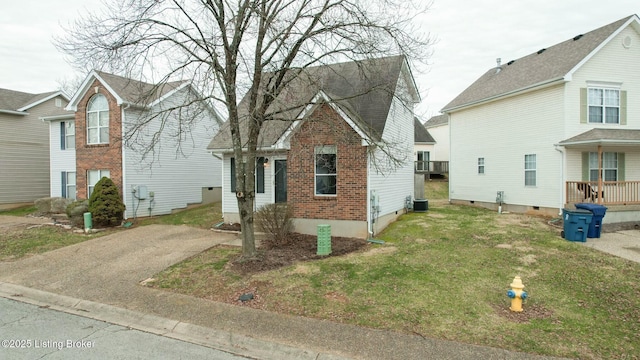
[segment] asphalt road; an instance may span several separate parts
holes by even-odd
[[[195,359],[236,360],[249,359],[210,348],[103,322],[3,298],[0,298],[0,359]]]

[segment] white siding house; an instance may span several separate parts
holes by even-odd
[[[50,195],[72,197],[69,186],[64,194],[64,175],[74,171],[76,175],[76,199],[87,199],[93,185],[90,172],[109,176],[120,189],[126,207],[125,218],[167,214],[192,204],[219,201],[222,183],[221,172],[221,161],[206,150],[207,144],[223,122],[212,107],[197,101],[200,97],[190,84],[182,81],[158,85],[150,84],[94,70],[87,77],[69,103],[68,109],[75,112],[74,118],[50,118],[50,137],[52,142],[51,175],[52,186]],[[104,133],[107,137],[104,143],[94,144],[88,143],[88,113],[91,100],[99,96],[105,98],[108,106],[103,112],[108,115],[108,131]],[[75,137],[75,149],[63,148],[61,131],[70,123],[74,123]]]
[[[640,171],[636,165],[640,162],[640,107],[636,100],[640,93],[640,19],[633,15],[571,39],[491,69],[442,109],[449,117],[450,143],[450,198],[452,202],[467,203],[496,208],[497,192],[503,191],[504,210],[558,215],[562,208],[580,202],[598,202],[610,208],[603,222],[622,222],[637,218]]]

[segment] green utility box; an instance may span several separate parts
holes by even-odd
[[[329,255],[331,252],[331,229],[330,225],[326,224],[317,225],[317,255]]]
[[[84,227],[85,231],[92,229],[92,215],[90,212],[86,212],[83,214],[84,220]]]

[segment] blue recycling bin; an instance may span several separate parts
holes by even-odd
[[[563,222],[564,238],[569,241],[573,241],[586,242],[587,232],[588,234],[589,225],[592,221],[593,215],[591,211],[580,209],[573,210],[569,209],[563,209]]]
[[[606,213],[607,207],[598,204],[588,203],[578,203],[574,205],[578,209],[582,209],[590,211],[593,215],[592,221],[589,226],[589,229],[587,235],[588,238],[600,238],[601,233],[602,221]]]

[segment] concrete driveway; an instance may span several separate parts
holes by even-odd
[[[587,242],[581,243],[585,246],[623,258],[640,263],[640,230],[622,230],[617,232],[605,233],[601,233],[601,238],[587,238]]]
[[[9,262],[0,262],[0,280],[61,294],[91,299],[103,299],[106,288],[114,298],[123,299],[117,292],[131,292],[137,284],[171,265],[183,260],[215,245],[230,242],[236,239],[236,234],[225,234],[185,226],[152,225],[126,230],[41,254]],[[2,226],[15,226],[17,220],[0,216]]]

